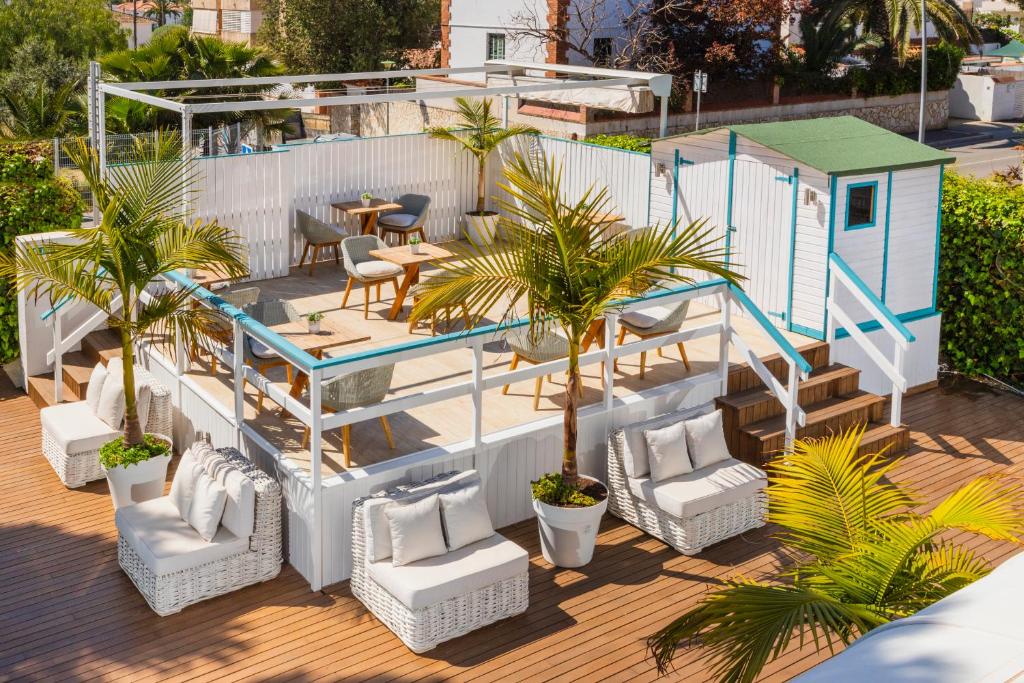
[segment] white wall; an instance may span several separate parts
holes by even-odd
[[[904,372],[908,388],[920,386],[936,380],[938,375],[938,352],[940,340],[941,313],[929,317],[905,323],[915,337],[904,357]],[[851,337],[834,340],[830,348],[830,361],[861,369],[860,389],[881,395],[889,395],[893,384]],[[879,329],[866,333],[870,341],[890,360],[894,357],[894,342],[886,331]]]
[[[950,115],[954,117],[975,120],[990,121],[994,120],[992,111],[994,90],[995,84],[991,77],[984,75],[960,73],[954,86],[950,91],[949,99]]]
[[[885,302],[897,315],[929,308],[933,305],[940,186],[941,182],[939,165],[894,172],[891,212]]]

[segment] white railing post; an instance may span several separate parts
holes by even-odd
[[[244,342],[244,330],[238,320],[233,320],[233,371],[234,393],[234,412],[236,432],[237,447],[241,450],[242,443],[241,428],[244,422],[244,383],[245,383],[243,346]]]
[[[721,385],[720,391],[722,396],[728,395],[729,357],[729,346],[732,332],[731,327],[731,295],[728,291],[718,295],[721,311],[721,325],[722,329],[719,341],[719,365],[718,369]]]
[[[53,324],[54,373],[54,397],[55,403],[61,403],[63,399],[63,373],[62,366],[63,344],[62,325],[61,323],[62,315],[59,311],[54,315]]]
[[[604,343],[605,359],[603,364],[604,382],[603,392],[604,408],[610,421],[614,402],[614,360],[613,351],[615,344],[615,333],[618,317],[617,313],[607,313],[605,317],[604,336]]]
[[[309,379],[310,407],[311,411],[310,440],[313,507],[310,528],[312,559],[312,576],[311,586],[313,591],[318,591],[322,588],[323,566],[323,540],[322,523],[323,509],[322,486],[322,408],[321,399],[322,385],[322,370],[311,370]]]
[[[472,401],[473,405],[473,418],[472,435],[474,446],[474,456],[478,455],[482,445],[482,416],[483,408],[482,404],[483,382],[483,343],[482,338],[476,338],[473,343],[473,373],[472,377],[473,385]]]
[[[890,424],[895,427],[901,426],[901,418],[903,391],[897,383],[893,382],[891,401],[891,409]],[[904,349],[897,341],[894,345],[895,352],[894,357],[894,366],[898,376],[904,377]]]
[[[787,451],[791,448],[796,437],[797,421],[797,415],[799,391],[799,373],[796,363],[790,360],[788,364],[789,366],[788,381],[788,391],[786,407],[786,422],[785,447]]]

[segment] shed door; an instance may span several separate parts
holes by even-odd
[[[734,269],[748,278],[742,285],[747,294],[778,328],[786,328],[789,299],[790,263],[793,213],[795,209],[793,184],[797,179],[772,166],[758,162],[735,160],[732,215],[731,262],[738,265]]]

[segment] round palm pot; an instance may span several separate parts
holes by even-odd
[[[586,507],[564,507],[552,505],[533,499],[533,507],[538,519],[538,528],[543,556],[549,562],[556,566],[570,568],[583,566],[590,562],[592,558],[601,519],[607,508],[608,500],[607,494],[598,504]],[[581,475],[579,479],[598,484],[607,490],[603,483],[595,479]]]
[[[494,241],[497,230],[499,219],[498,212],[486,211],[481,213],[475,212],[467,212],[465,215],[465,221],[464,228],[467,239],[475,245],[482,246],[490,244]]]
[[[127,465],[120,465],[110,468],[103,467],[106,476],[114,509],[116,509],[162,496],[168,467],[173,457],[172,442],[169,437],[157,434],[148,434],[167,444],[168,450],[165,455],[153,457],[138,463]]]

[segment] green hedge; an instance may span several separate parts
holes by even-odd
[[[943,220],[937,306],[943,311],[942,346],[949,359],[956,368],[967,373],[981,373],[1018,380],[1024,379],[1024,188],[992,180],[982,180],[948,172],[943,189],[942,210]]]
[[[0,251],[9,252],[17,235],[79,227],[84,207],[80,195],[65,181],[54,177],[52,161],[52,147],[51,143],[0,143]],[[19,356],[18,337],[17,297],[6,283],[0,283],[0,362],[7,362]]]
[[[651,150],[651,139],[628,134],[613,135],[605,134],[599,134],[585,138],[585,142],[597,145],[650,154]]]

